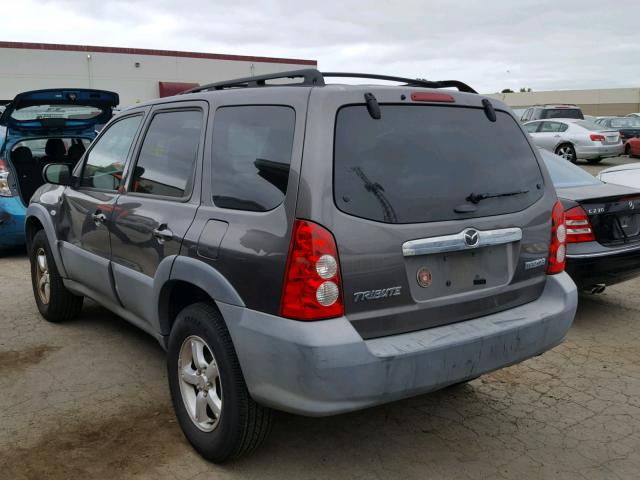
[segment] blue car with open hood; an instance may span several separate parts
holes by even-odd
[[[87,146],[96,136],[96,125],[104,124],[113,116],[113,108],[119,104],[118,93],[102,90],[71,88],[56,88],[19,93],[0,116],[0,249],[25,245],[25,214],[30,198],[39,187],[45,183],[42,174],[43,169],[50,163],[68,163],[72,169],[82,156]]]

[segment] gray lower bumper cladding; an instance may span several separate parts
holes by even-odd
[[[471,320],[415,332],[367,340],[361,338],[345,317],[315,322],[294,321],[222,303],[219,306],[229,328],[249,390],[256,401],[280,410],[311,416],[325,416],[363,408],[428,392],[516,363],[541,353],[561,343],[573,321],[577,305],[577,293],[575,285],[566,273],[548,277],[543,293],[536,301],[505,311]]]

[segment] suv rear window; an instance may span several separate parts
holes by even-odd
[[[506,113],[497,111],[497,122],[490,122],[481,108],[404,105],[381,105],[381,119],[374,121],[364,106],[344,106],[338,113],[336,121],[334,163],[334,198],[339,210],[359,217],[389,223],[420,223],[504,214],[522,210],[532,204],[542,196],[543,178],[535,156],[524,134],[514,119]],[[524,194],[481,200],[473,212],[457,213],[453,210],[458,206],[471,204],[465,200],[471,194],[495,194],[525,190]]]
[[[550,109],[543,109],[541,113],[540,118],[544,119],[559,118],[564,118],[585,119],[580,109],[570,108],[552,108]]]

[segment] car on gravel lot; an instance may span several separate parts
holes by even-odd
[[[597,123],[606,129],[618,131],[623,142],[626,142],[626,140],[640,136],[640,118],[632,117],[613,117],[599,120]]]
[[[599,180],[607,183],[625,186],[640,190],[640,162],[635,162],[633,163],[629,163],[608,168],[600,171],[596,176]]]
[[[625,154],[631,157],[640,157],[640,137],[635,137],[629,139],[625,142],[624,149]]]
[[[550,174],[560,200],[565,210],[567,253],[566,270],[579,288],[596,293],[603,291],[605,287],[640,276],[640,189],[605,183],[578,167],[567,162],[562,158],[541,148],[540,152]]]
[[[45,166],[51,163],[67,163],[72,169],[96,135],[93,127],[100,122],[104,123],[111,118],[111,110],[120,100],[115,92],[85,89],[49,89],[20,93],[7,106],[0,118],[0,249],[25,245],[25,218],[27,206],[32,195],[44,182],[42,173]]]
[[[584,120],[563,119],[550,121],[549,120],[528,122],[524,124],[524,128],[531,136],[535,144],[558,155],[575,164],[578,159],[584,159],[591,163],[599,163],[603,158],[618,156],[623,152],[624,147],[618,131],[604,128],[597,124]]]
[[[555,119],[559,118],[566,119],[584,119],[584,116],[579,106],[568,104],[554,104],[552,105],[540,105],[527,108],[521,116],[521,121],[524,122],[543,119]]]
[[[154,336],[167,349],[169,386],[178,420],[188,440],[206,459],[221,461],[250,452],[267,436],[273,409],[311,416],[333,415],[437,390],[538,355],[562,342],[573,320],[577,302],[576,286],[565,272],[566,229],[563,210],[544,164],[519,123],[503,103],[483,97],[459,81],[432,82],[376,75],[322,73],[312,69],[217,83],[127,109],[106,125],[73,172],[64,164],[47,165],[45,176],[51,183],[38,189],[28,209],[27,232],[34,295],[39,312],[52,322],[77,316],[86,295]],[[399,86],[326,84],[326,78],[355,77],[401,82]]]

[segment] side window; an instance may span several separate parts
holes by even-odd
[[[117,190],[122,180],[122,175],[127,157],[131,146],[141,121],[143,115],[137,115],[122,119],[111,125],[97,141],[88,154],[83,168],[80,180],[80,187],[94,188],[108,190]]]
[[[530,133],[535,133],[537,130],[540,124],[539,122],[533,122],[535,123],[530,123],[525,125],[524,127],[527,132]]]
[[[527,121],[529,120],[531,115],[532,109],[528,108],[524,113],[521,120],[523,121]]]
[[[203,113],[199,110],[184,110],[157,113],[153,118],[147,131],[136,164],[130,191],[138,193],[182,198],[190,192],[193,180],[193,175],[200,142],[203,119]]]
[[[255,211],[268,211],[282,203],[286,194],[293,143],[295,123],[295,112],[292,108],[283,106],[240,106],[236,107],[223,107],[217,110],[214,118],[212,168],[212,183],[213,199],[216,206],[233,209]]]
[[[543,122],[541,127],[540,129],[540,133],[548,133],[559,132],[560,130],[560,126],[561,124],[557,122]]]
[[[564,132],[568,130],[568,124],[563,123],[559,123],[559,127],[558,131],[560,132]]]

